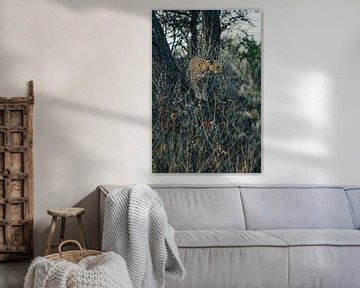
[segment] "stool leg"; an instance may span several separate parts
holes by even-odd
[[[78,215],[77,218],[80,229],[80,235],[83,248],[85,249],[87,248],[87,244],[86,242],[84,226],[83,224],[81,215]]]
[[[47,246],[45,251],[45,255],[46,255],[50,254],[51,250],[52,239],[53,239],[54,234],[56,226],[57,217],[55,216],[53,216],[51,222],[50,229],[47,242]]]
[[[64,217],[62,217],[61,220],[61,224],[60,239],[60,243],[64,241],[65,226],[66,222],[66,218]]]

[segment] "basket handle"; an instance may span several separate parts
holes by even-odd
[[[66,240],[62,242],[61,242],[58,248],[58,251],[60,255],[63,253],[62,249],[63,245],[67,244],[68,243],[76,244],[79,248],[80,252],[84,251],[83,250],[82,246],[81,245],[78,241],[74,240]]]

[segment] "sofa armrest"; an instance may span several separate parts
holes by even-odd
[[[102,242],[103,225],[104,219],[104,210],[105,200],[108,195],[109,195],[108,192],[106,192],[102,186],[99,186],[99,194],[100,192],[99,199],[99,250],[101,250]]]

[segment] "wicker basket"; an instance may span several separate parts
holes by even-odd
[[[77,263],[86,257],[90,256],[94,256],[102,254],[100,251],[83,249],[81,245],[78,241],[74,240],[66,240],[61,243],[58,248],[59,253],[55,253],[46,256],[44,257],[50,260],[65,260],[70,262]],[[67,251],[63,252],[62,249],[63,245],[68,244],[70,243],[75,244],[79,247],[79,250],[69,251]]]

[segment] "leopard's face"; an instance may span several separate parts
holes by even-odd
[[[199,61],[194,61],[192,66],[191,69],[193,70],[194,74],[198,74],[198,76],[201,76],[201,74],[206,74],[209,70],[209,61],[211,60],[199,59],[197,60]]]
[[[222,67],[220,61],[216,60],[208,60],[208,72],[214,74],[221,73],[222,69]]]

